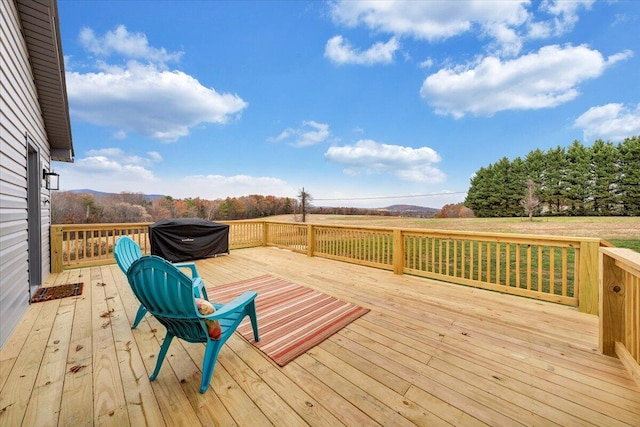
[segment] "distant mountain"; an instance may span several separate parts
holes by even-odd
[[[384,208],[380,208],[380,210],[383,210],[405,214],[409,216],[417,216],[430,217],[434,215],[439,212],[439,209],[432,208],[412,205],[404,205],[401,204],[397,205],[392,205]]]
[[[96,197],[103,197],[120,194],[121,193],[114,193],[102,192],[94,190],[88,189],[77,189],[68,191],[72,193],[83,194],[90,194]],[[143,196],[146,200],[152,201],[156,199],[165,197],[165,195],[155,194],[143,194]]]

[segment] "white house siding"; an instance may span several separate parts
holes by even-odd
[[[20,28],[19,16],[14,2],[10,0],[0,0],[0,274],[0,347],[3,345],[28,307],[29,294],[28,261],[27,184],[27,134],[39,153],[39,163],[38,167],[40,178],[43,168],[50,169],[50,152],[27,50]],[[51,197],[40,179],[40,185],[42,273],[43,281],[50,271],[49,250],[49,226],[50,222],[49,205],[43,202]]]

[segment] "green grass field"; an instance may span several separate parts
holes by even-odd
[[[637,252],[640,252],[640,240],[636,239],[635,240],[631,239],[610,239],[608,241],[617,247],[633,249]]]

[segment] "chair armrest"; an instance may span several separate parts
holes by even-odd
[[[218,310],[214,313],[207,316],[202,316],[208,319],[213,320],[217,320],[226,316],[227,315],[245,307],[247,305],[254,301],[258,294],[254,291],[245,291],[245,292],[230,302],[224,305]]]
[[[196,267],[194,263],[173,263],[174,266],[178,268],[186,268],[191,270],[191,278],[195,278],[199,277]]]
[[[204,282],[203,281],[200,277],[194,277],[196,278],[192,278],[192,286],[193,294],[195,298],[202,298],[206,300],[208,300],[208,298]]]

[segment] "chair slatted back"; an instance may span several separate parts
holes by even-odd
[[[127,236],[121,236],[117,241],[114,250],[114,256],[118,265],[125,275],[135,260],[139,259],[142,255],[140,247],[134,240]]]
[[[141,303],[175,336],[190,342],[206,342],[208,335],[206,325],[198,313],[194,298],[193,281],[198,279],[191,279],[171,263],[157,256],[143,256],[134,262],[129,269],[127,275],[134,293]]]

